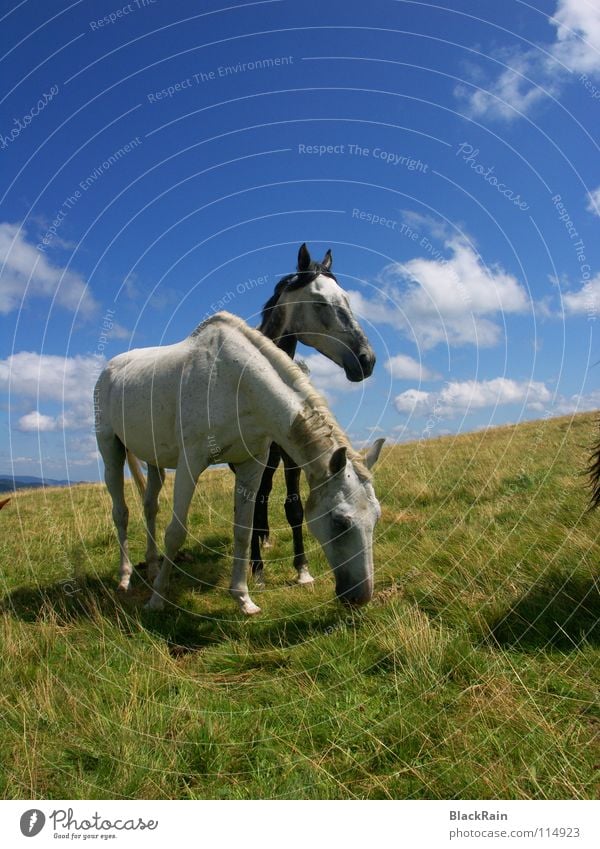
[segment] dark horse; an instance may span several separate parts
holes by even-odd
[[[332,253],[329,249],[321,262],[312,261],[305,243],[299,248],[297,272],[282,278],[276,286],[273,295],[264,306],[259,330],[293,359],[298,341],[314,348],[342,367],[349,381],[358,382],[370,376],[375,364],[375,355],[366,337],[352,313],[347,295],[341,288],[332,272]],[[294,566],[298,574],[298,582],[304,584],[312,583],[304,550],[303,529],[304,510],[300,496],[300,469],[280,447],[273,442],[256,499],[251,544],[252,573],[258,583],[263,583],[263,565],[260,546],[269,538],[268,505],[274,473],[282,459],[284,464],[287,495],[285,502],[285,513],[292,530],[294,551]],[[377,442],[373,450],[378,454],[383,440]]]

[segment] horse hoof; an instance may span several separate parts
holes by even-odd
[[[256,589],[261,591],[265,589],[265,584],[264,573],[262,568],[252,573],[253,582]]]
[[[183,562],[182,563],[194,563],[194,558],[192,554],[186,551],[181,551],[176,554],[175,561],[177,563]]]
[[[127,582],[120,582],[118,586],[117,587],[117,591],[119,594],[123,594],[128,592],[130,588],[129,581],[128,579]]]
[[[312,589],[314,584],[314,579],[306,568],[301,570],[298,574],[297,580],[297,584]]]
[[[260,613],[261,609],[251,601],[247,601],[241,605],[241,609],[244,614],[248,616],[252,616]]]
[[[164,606],[164,600],[154,592],[149,601],[143,606],[147,610],[154,611],[158,611],[163,610]]]
[[[265,537],[267,538],[264,538],[261,545],[263,550],[267,550],[272,549],[274,544],[271,538],[269,537]]]

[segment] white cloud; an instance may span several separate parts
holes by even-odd
[[[398,209],[403,224],[407,225],[414,231],[425,232],[442,242],[449,240],[456,232],[456,228],[450,225],[450,223],[442,218],[431,214],[426,214],[409,209]]]
[[[368,298],[359,291],[355,290],[347,291],[353,312],[361,318],[376,324],[388,324],[402,330],[407,330],[409,326],[407,319],[401,314],[400,301],[401,294],[393,291],[390,296],[382,290],[372,299]]]
[[[68,465],[79,466],[86,466],[90,464],[95,463],[99,460],[100,456],[97,446],[95,435],[90,433],[86,433],[78,437],[70,437],[69,442],[69,454],[67,459]]]
[[[381,292],[371,301],[358,292],[349,292],[352,308],[361,316],[376,323],[389,324],[415,338],[418,344],[425,349],[446,341],[451,345],[475,344],[486,347],[495,345],[501,337],[501,328],[488,317],[504,313],[524,313],[530,305],[526,292],[516,279],[498,266],[485,266],[472,248],[461,239],[455,237],[444,244],[452,255],[447,259],[416,258],[404,263],[393,263],[385,267],[380,276]]]
[[[577,413],[589,411],[596,411],[600,406],[600,390],[596,390],[588,394],[581,394],[577,393],[570,396],[561,396],[553,407],[552,411],[554,415],[564,415],[572,413]]]
[[[0,391],[10,392],[12,400],[33,400],[37,403],[52,402],[64,405],[62,414],[53,417],[41,412],[37,408],[19,419],[18,428],[24,431],[48,431],[64,429],[80,430],[90,427],[93,421],[93,387],[105,361],[103,357],[87,356],[64,357],[27,352],[20,352],[0,361]]]
[[[450,382],[439,392],[425,392],[412,389],[398,395],[394,402],[398,412],[410,412],[418,415],[434,411],[439,416],[451,417],[467,413],[473,410],[510,404],[523,404],[530,409],[541,410],[550,402],[552,395],[544,383],[535,381],[515,381],[501,376],[492,380],[482,381],[471,380],[460,382]]]
[[[432,393],[420,390],[412,389],[408,389],[397,396],[394,400],[394,404],[398,412],[402,412],[413,413],[417,415],[428,412],[431,406],[430,401]]]
[[[557,30],[556,34],[557,40],[553,47],[553,53],[572,70],[581,73],[589,73],[600,72],[600,5],[594,0],[558,0],[557,8],[550,22]]]
[[[593,214],[600,217],[600,185],[595,189],[590,191],[588,194],[587,204],[586,209]]]
[[[548,94],[557,97],[570,76],[569,71],[596,76],[600,74],[600,5],[592,0],[558,0],[554,15],[548,18],[548,23],[555,28],[555,41],[526,50],[521,47],[496,51],[494,57],[508,66],[495,78],[482,85],[480,72],[474,73],[474,82],[480,84],[480,88],[460,85],[455,88],[455,96],[466,104],[467,110],[473,117],[512,120],[528,112]]]
[[[116,322],[114,322],[112,328],[108,331],[108,335],[110,338],[122,340],[131,340],[133,334],[132,331]]]
[[[563,296],[563,301],[566,312],[572,315],[586,315],[590,317],[597,316],[600,312],[600,272],[595,277],[586,282],[579,290],[572,292],[566,292]]]
[[[9,386],[12,394],[45,400],[72,402],[81,400],[82,395],[91,395],[95,381],[105,362],[104,357],[84,356],[66,357],[28,352],[20,352],[0,361],[0,390],[7,390]]]
[[[0,223],[0,314],[7,314],[19,308],[24,298],[35,297],[54,298],[57,305],[88,317],[96,311],[98,305],[88,289],[85,280],[78,274],[50,263],[42,252],[27,240],[25,235],[17,224]]]
[[[385,364],[385,368],[389,371],[393,379],[411,379],[419,381],[437,379],[438,375],[431,371],[418,361],[407,355],[398,354],[389,358]]]
[[[549,93],[555,95],[558,89],[556,80],[545,80],[541,69],[547,62],[537,51],[505,51],[497,52],[496,58],[508,66],[495,79],[477,88],[461,84],[456,87],[454,92],[456,97],[465,103],[468,113],[475,118],[498,118],[510,121],[528,113],[534,105]],[[543,79],[543,87],[534,81],[533,76]]]
[[[24,432],[48,432],[55,431],[58,425],[55,417],[42,414],[37,410],[33,410],[19,419],[18,425],[18,429]]]

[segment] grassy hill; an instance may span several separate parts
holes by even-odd
[[[267,554],[267,591],[254,594],[264,613],[247,622],[226,593],[230,570],[233,475],[223,469],[203,475],[192,506],[188,556],[172,584],[172,605],[160,615],[142,610],[149,593],[140,572],[129,598],[116,598],[117,551],[106,490],[97,484],[64,490],[20,491],[0,516],[0,794],[4,797],[294,798],[591,798],[598,794],[600,596],[598,580],[600,513],[586,514],[587,494],[581,473],[598,428],[589,414],[386,448],[374,479],[383,510],[376,541],[376,595],[373,604],[352,614],[336,603],[325,559],[309,538],[311,569],[318,579],[314,593],[291,585],[291,535],[283,518],[281,477],[273,494],[275,545]],[[144,549],[140,505],[129,484],[131,556],[141,561]],[[161,528],[168,517],[169,498],[162,497]]]

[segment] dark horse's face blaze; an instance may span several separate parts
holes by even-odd
[[[288,337],[316,349],[344,369],[347,378],[355,383],[372,375],[376,359],[375,354],[352,312],[348,297],[331,272],[332,258],[331,251],[327,252],[321,263],[313,262],[305,245],[300,248],[298,260],[298,273],[282,279],[276,288],[274,296],[265,307],[261,331],[276,341]]]

